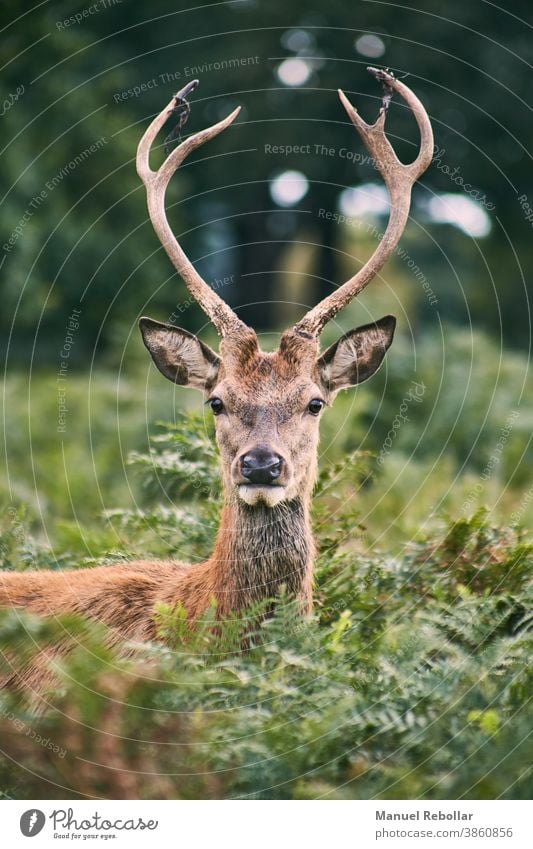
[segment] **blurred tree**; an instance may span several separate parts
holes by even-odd
[[[532,128],[528,72],[533,55],[525,2],[516,2],[512,13],[488,3],[448,3],[445,16],[436,0],[424,4],[424,9],[332,0],[326,5],[295,0],[289,10],[280,2],[264,5],[244,0],[188,9],[154,0],[148,15],[144,7],[109,2],[92,15],[61,1],[39,6],[21,15],[20,3],[10,0],[2,8],[4,72],[0,89],[3,102],[2,245],[19,229],[21,233],[3,254],[3,339],[7,340],[14,321],[11,355],[25,359],[32,337],[38,361],[56,361],[72,306],[82,308],[82,326],[72,357],[81,364],[95,347],[116,351],[140,311],[168,317],[184,293],[146,220],[144,195],[134,169],[135,148],[142,129],[175,90],[194,77],[202,79],[186,131],[191,133],[242,103],[239,124],[193,157],[169,189],[169,217],[202,274],[209,280],[231,278],[223,294],[250,322],[266,328],[285,323],[280,307],[264,308],[270,298],[310,302],[342,280],[348,263],[343,229],[319,215],[321,209],[337,211],[343,189],[378,179],[375,171],[352,157],[363,149],[334,92],[343,86],[368,120],[378,113],[379,91],[363,69],[368,64],[386,64],[409,79],[432,115],[439,154],[415,194],[412,258],[432,269],[431,286],[438,293],[440,317],[486,325],[512,345],[528,345],[530,321],[524,282],[533,271],[526,203],[533,203],[528,143]],[[435,222],[430,205],[439,192],[484,196],[489,233],[475,241],[450,224]],[[401,158],[413,156],[416,143],[415,123],[400,104],[394,104],[389,120],[390,132]],[[272,180],[288,170],[302,173],[303,196],[288,196],[284,207],[271,196]],[[312,248],[301,274],[287,245],[300,242]],[[179,314],[179,322],[194,330],[203,325],[196,307]],[[356,238],[352,267],[359,261]],[[24,93],[10,103],[20,85]],[[288,262],[292,274],[282,277]],[[421,319],[433,322],[431,311]]]

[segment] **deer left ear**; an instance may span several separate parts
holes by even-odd
[[[143,317],[139,324],[144,343],[148,349],[157,368],[166,378],[179,385],[195,388],[206,392],[216,381],[220,363],[218,355],[210,348],[186,330]]]
[[[385,354],[392,342],[396,324],[395,316],[388,315],[374,323],[362,326],[348,332],[322,354],[317,363],[318,369],[323,383],[330,392],[335,392],[341,389],[356,385],[370,378],[377,370],[383,361]]]

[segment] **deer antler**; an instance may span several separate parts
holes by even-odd
[[[183,126],[188,118],[189,108],[186,98],[198,86],[198,79],[189,83],[174,96],[168,105],[152,122],[144,134],[138,146],[136,159],[137,171],[146,188],[149,214],[154,229],[172,263],[184,281],[190,293],[209,318],[221,336],[238,331],[249,330],[233,311],[210,287],[198,273],[182,249],[171,229],[166,216],[165,207],[165,192],[172,175],[188,155],[194,150],[219,134],[231,124],[239,113],[240,107],[236,108],[230,115],[220,122],[189,137],[170,153],[157,171],[151,169],[149,163],[150,150],[159,132],[170,116],[181,109],[179,127]],[[172,133],[167,140],[171,139]]]
[[[424,107],[412,91],[389,72],[369,67],[368,71],[384,86],[383,102],[378,118],[371,126],[363,120],[341,90],[339,94],[342,103],[382,176],[389,191],[391,210],[387,228],[376,250],[364,266],[351,278],[307,313],[294,329],[298,332],[318,335],[326,324],[343,308],[376,276],[392,254],[401,237],[408,218],[412,186],[430,164],[433,153],[433,135],[430,120]],[[413,112],[419,128],[421,141],[419,154],[411,164],[405,165],[400,162],[385,134],[384,125],[389,104],[394,90],[401,95]]]

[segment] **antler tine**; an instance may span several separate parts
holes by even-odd
[[[149,214],[154,229],[162,245],[174,266],[184,281],[190,293],[222,336],[247,328],[234,312],[205,281],[198,273],[184,252],[169,225],[165,209],[165,195],[168,184],[175,171],[191,152],[219,134],[233,122],[241,110],[239,106],[222,121],[189,137],[170,153],[157,171],[152,170],[149,163],[150,151],[159,132],[178,106],[187,105],[186,97],[196,88],[199,82],[195,79],[174,96],[170,102],[152,122],[139,142],[136,160],[137,171],[146,188]],[[185,123],[188,116],[186,112],[181,124]]]
[[[363,267],[351,278],[307,313],[296,326],[295,331],[318,335],[326,324],[361,291],[376,276],[392,254],[401,237],[409,215],[412,186],[430,164],[433,154],[433,135],[430,121],[424,106],[412,91],[389,72],[373,68],[367,69],[384,87],[384,95],[379,115],[375,123],[370,125],[365,122],[343,92],[339,90],[339,97],[347,113],[372,157],[386,184],[390,197],[390,215],[386,230],[376,250]],[[415,161],[406,165],[399,161],[385,133],[385,119],[393,92],[400,94],[412,111],[420,131],[420,149]]]

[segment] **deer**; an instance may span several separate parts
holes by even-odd
[[[216,124],[185,138],[170,151],[157,171],[148,162],[157,137],[169,118],[179,113],[181,126],[189,116],[188,96],[198,81],[185,86],[150,124],[139,142],[136,159],[137,171],[146,189],[149,219],[167,255],[192,296],[221,336],[218,354],[189,331],[142,316],[139,323],[142,338],[156,368],[173,384],[201,391],[213,416],[223,481],[223,505],[213,553],[206,561],[191,565],[175,561],[145,560],[74,570],[0,573],[0,606],[4,608],[21,608],[44,617],[75,613],[104,623],[116,642],[158,640],[154,609],[159,602],[175,609],[181,604],[192,627],[214,603],[218,619],[235,616],[255,603],[276,597],[282,590],[295,601],[303,616],[312,611],[314,544],[310,520],[310,505],[316,477],[320,418],[339,392],[368,380],[380,366],[393,340],[396,322],[392,314],[347,332],[325,351],[320,351],[321,330],[377,276],[396,248],[409,217],[412,187],[429,166],[434,152],[431,123],[423,104],[408,86],[388,71],[368,68],[384,90],[379,116],[373,125],[365,122],[341,89],[338,93],[342,104],[382,176],[391,199],[387,228],[372,255],[352,277],[335,289],[282,334],[276,351],[261,351],[257,335],[198,273],[168,224],[165,207],[165,192],[172,176],[189,154],[220,134],[236,120],[240,107]],[[394,92],[404,100],[417,122],[421,141],[415,160],[409,164],[400,163],[384,130],[388,107]]]

